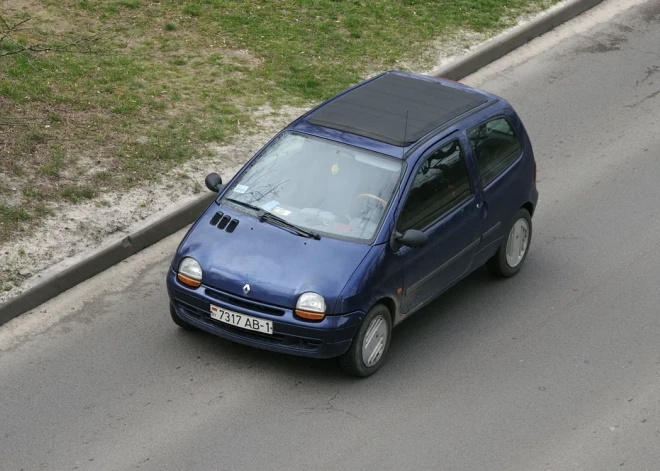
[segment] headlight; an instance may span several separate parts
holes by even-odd
[[[200,264],[193,258],[186,257],[180,261],[177,277],[179,281],[188,286],[196,288],[201,285],[202,275],[202,270]]]
[[[325,316],[326,306],[324,298],[319,293],[307,292],[300,296],[297,302],[295,312],[299,317],[310,320],[322,320]]]

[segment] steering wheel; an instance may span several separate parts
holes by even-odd
[[[383,199],[379,197],[369,193],[362,193],[364,194],[360,194],[355,197],[356,199],[365,198],[371,199],[377,201],[383,205],[385,207],[386,207],[388,203]]]
[[[354,199],[356,201],[373,200],[381,204],[384,210],[387,206],[387,201],[375,195],[368,193],[363,193],[355,196]],[[358,205],[353,205],[345,217],[350,221],[355,217],[357,217],[356,210],[359,210],[359,214],[363,214],[367,206],[361,205],[361,209],[359,209]]]

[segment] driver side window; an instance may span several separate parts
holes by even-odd
[[[416,229],[423,230],[442,216],[463,202],[470,196],[471,192],[468,173],[463,153],[459,141],[455,140],[436,150],[428,156],[416,174],[398,223],[398,230],[402,232],[409,229]]]

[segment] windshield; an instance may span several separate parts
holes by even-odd
[[[222,201],[229,205],[234,200],[261,208],[299,227],[330,235],[366,240],[372,239],[380,225],[400,177],[403,162],[393,158],[323,139],[294,133],[284,133],[272,142],[256,160],[249,166],[224,195]]]

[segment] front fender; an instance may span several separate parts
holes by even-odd
[[[355,310],[367,311],[380,300],[387,298],[392,301],[395,307],[393,323],[397,323],[398,308],[401,296],[398,291],[403,286],[403,267],[401,258],[391,250],[388,244],[380,244],[373,247],[353,274],[341,293],[335,307],[335,313],[343,313]]]

